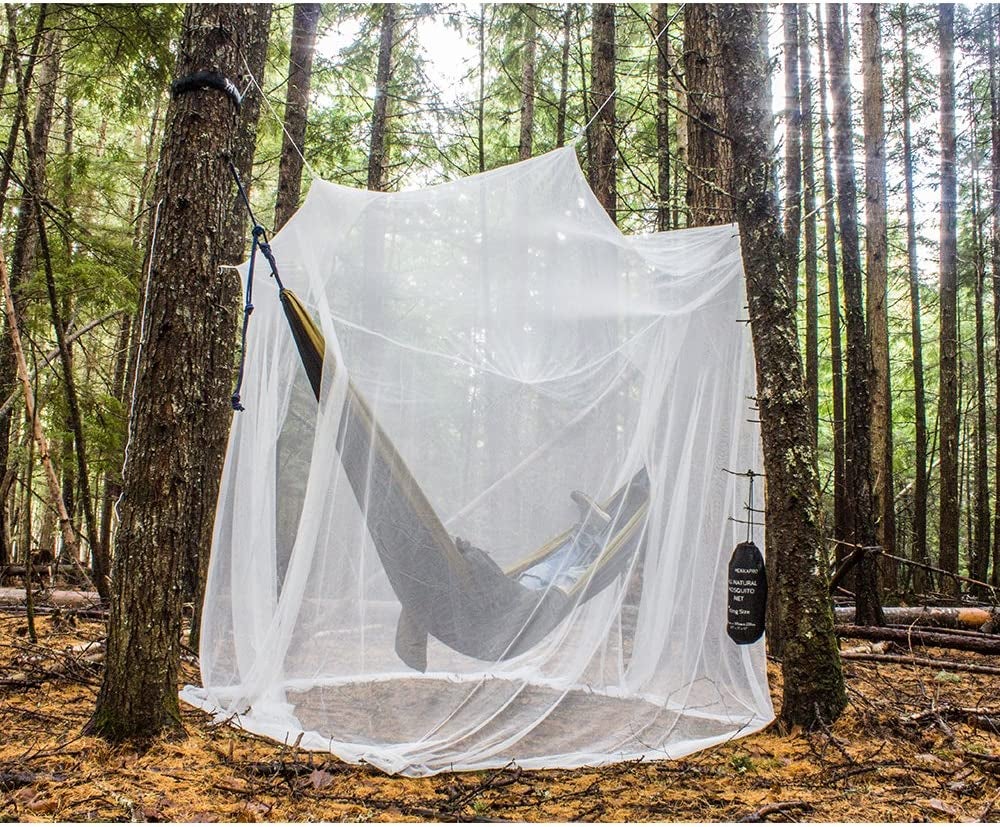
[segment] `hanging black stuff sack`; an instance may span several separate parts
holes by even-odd
[[[747,541],[739,544],[733,552],[728,569],[728,612],[727,633],[734,642],[740,645],[749,645],[760,639],[764,632],[767,597],[767,581],[765,563],[762,553],[754,543]]]

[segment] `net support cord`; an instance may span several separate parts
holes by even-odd
[[[241,400],[241,392],[244,378],[249,320],[253,312],[253,284],[256,256],[258,249],[267,261],[271,269],[271,274],[280,290],[284,289],[265,229],[257,220],[242,182],[239,173],[231,159],[227,159],[229,168],[237,187],[240,198],[246,208],[252,224],[251,241],[251,251],[248,265],[244,309],[240,345],[240,355],[236,383],[231,399],[232,409],[238,412],[244,410]]]

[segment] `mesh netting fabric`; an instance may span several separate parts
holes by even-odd
[[[182,697],[261,734],[408,775],[502,766],[569,767],[628,759],[675,757],[761,728],[773,718],[762,643],[739,647],[726,636],[726,570],[729,554],[744,535],[746,481],[722,469],[761,469],[759,431],[752,408],[755,379],[738,234],[732,225],[626,237],[614,226],[590,190],[571,148],[483,174],[409,193],[373,193],[315,181],[302,208],[271,241],[283,281],[297,295],[326,340],[318,404],[271,283],[257,284],[241,412],[234,419],[218,507],[201,634],[202,688],[187,687]]]

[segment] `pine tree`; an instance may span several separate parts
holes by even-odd
[[[115,547],[105,673],[88,731],[113,740],[152,736],[164,730],[180,731],[177,685],[182,609],[182,581],[192,548],[202,543],[207,477],[222,470],[211,467],[220,432],[225,436],[230,416],[229,395],[235,339],[237,287],[229,273],[219,268],[233,189],[225,158],[232,157],[246,124],[237,119],[235,102],[215,88],[201,88],[175,95],[168,108],[154,201],[160,214],[151,231],[158,237],[152,251],[154,273],[146,300],[146,339],[136,381],[133,419]],[[179,81],[208,66],[228,77],[239,76],[257,13],[251,5],[191,5],[186,8],[175,73]],[[191,372],[191,365],[205,366],[203,371]]]
[[[732,142],[734,208],[741,233],[752,332],[754,340],[767,487],[766,520],[769,553],[783,553],[772,599],[779,605],[783,686],[781,717],[786,724],[810,726],[837,718],[847,703],[828,593],[825,555],[820,531],[818,483],[814,450],[811,446],[808,405],[802,382],[802,364],[797,344],[793,311],[782,267],[784,245],[771,169],[771,110],[768,85],[769,65],[765,47],[767,16],[763,5],[719,5],[721,56],[726,68],[723,87],[727,130]]]

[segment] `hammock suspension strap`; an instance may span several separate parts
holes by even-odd
[[[232,409],[237,412],[245,410],[241,403],[241,391],[244,378],[249,320],[254,308],[252,301],[254,276],[256,256],[258,249],[267,261],[271,269],[271,273],[280,291],[284,289],[265,229],[257,220],[252,210],[248,197],[237,170],[231,159],[227,159],[229,168],[237,186],[239,195],[246,208],[252,223],[251,250],[247,274],[247,280],[240,345],[240,356],[236,383],[231,399]]]

